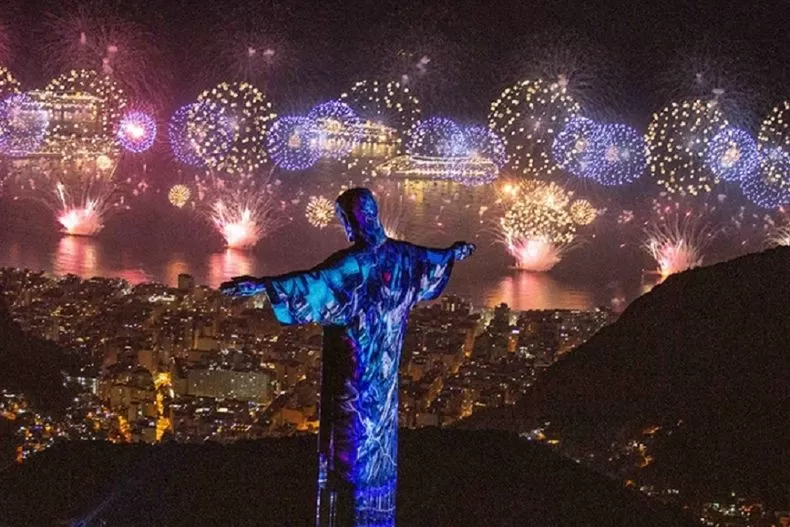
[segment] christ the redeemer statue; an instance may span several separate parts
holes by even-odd
[[[464,259],[474,252],[476,246],[460,241],[446,249],[427,248],[388,238],[380,223],[376,201],[369,189],[355,188],[345,192],[336,199],[336,211],[352,246],[337,252],[313,269],[272,277],[240,277],[221,285],[225,294],[244,296],[265,292],[280,323],[287,325],[317,323],[324,327],[320,409],[317,523],[319,527],[394,526],[397,471],[398,403],[398,371],[403,339],[410,310],[419,302],[436,299],[448,282],[455,261]]]

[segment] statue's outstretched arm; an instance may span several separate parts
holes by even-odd
[[[255,296],[259,294],[265,292],[265,277],[246,276],[235,277],[230,281],[223,282],[220,286],[220,292],[228,296],[239,297]]]
[[[276,317],[282,324],[299,324],[316,323],[324,325],[343,324],[350,314],[351,303],[354,293],[364,280],[363,272],[356,256],[346,250],[335,254],[321,264],[309,270],[290,273],[278,276],[257,278],[248,276],[243,276],[222,284],[220,288],[223,293],[233,296],[251,296],[266,292]]]
[[[449,281],[455,262],[468,258],[476,249],[475,245],[463,241],[459,241],[447,248],[432,248],[413,246],[414,253],[414,275],[418,281],[415,285],[417,289],[415,301],[427,301],[434,300],[439,297]]]
[[[476,250],[476,245],[474,244],[463,241],[456,241],[450,248],[453,252],[454,259],[457,261],[460,261],[465,259],[472,255]]]
[[[434,263],[446,262],[450,260],[454,261],[461,261],[472,255],[476,249],[476,245],[463,241],[458,241],[446,248],[438,248],[426,247],[415,245],[415,247],[424,252],[426,258],[429,262]]]

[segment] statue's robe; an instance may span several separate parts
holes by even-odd
[[[324,327],[320,412],[317,522],[318,526],[394,526],[397,473],[398,372],[404,334],[410,310],[419,302],[436,299],[448,282],[454,262],[453,250],[420,247],[401,241],[387,239],[376,247],[355,246],[338,252],[311,270],[263,279],[266,292],[278,320],[285,325],[318,323]]]

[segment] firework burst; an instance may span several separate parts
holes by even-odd
[[[364,61],[370,61],[371,49],[374,54],[373,60],[374,68],[382,78],[397,79],[401,85],[411,88],[422,99],[433,101],[441,100],[448,89],[452,88],[460,75],[465,59],[463,48],[457,39],[446,38],[440,24],[436,24],[444,17],[438,12],[432,16],[426,13],[421,19],[421,24],[396,24],[380,27],[371,28],[370,46],[363,47]],[[427,11],[433,11],[426,5]]]
[[[591,177],[592,170],[595,166],[596,159],[600,154],[598,146],[601,126],[594,121],[583,117],[574,117],[568,121],[554,138],[551,151],[554,163],[565,171],[577,177],[584,178]]]
[[[304,86],[314,80],[306,63],[314,58],[301,55],[305,48],[300,45],[301,38],[290,31],[294,15],[294,5],[277,1],[265,1],[253,3],[217,4],[211,16],[213,20],[211,31],[202,50],[194,56],[196,69],[202,72],[201,78],[222,79],[251,83],[259,87],[268,95],[278,100],[291,95],[292,86]],[[320,35],[312,33],[309,40],[315,45]]]
[[[650,170],[659,185],[663,186],[668,192],[693,196],[711,191],[716,183],[715,176],[708,171],[705,161],[708,145],[714,137],[726,127],[727,123],[714,101],[694,100],[681,103],[673,103],[654,115],[648,127],[646,139],[650,153]]]
[[[30,152],[8,163],[10,187],[17,198],[39,200],[51,209],[65,231],[70,234],[93,235],[99,232],[109,214],[129,207],[128,200],[146,191],[147,183],[136,176],[118,177],[115,171],[120,158],[120,152],[115,134],[119,114],[126,103],[121,91],[113,82],[91,71],[74,71],[51,82],[46,90],[29,92],[37,114],[48,114],[49,126],[42,144]]]
[[[303,171],[313,166],[320,158],[320,150],[317,146],[320,138],[319,130],[314,121],[308,118],[299,116],[280,116],[273,121],[266,137],[266,149],[270,158],[275,165],[282,169],[289,171]]]
[[[20,84],[6,67],[0,66],[0,97],[4,97],[10,94],[20,93]]]
[[[564,209],[569,205],[572,195],[557,183],[551,182],[545,182],[537,180],[527,180],[519,183],[513,192],[522,199],[525,199],[553,209]]]
[[[156,139],[157,129],[156,122],[153,117],[146,113],[141,111],[133,111],[125,114],[120,121],[116,135],[118,141],[125,150],[135,153],[140,153],[150,149]]]
[[[49,17],[44,49],[47,58],[46,66],[49,71],[56,72],[85,69],[94,70],[120,84],[129,92],[147,101],[157,101],[167,85],[169,68],[161,67],[161,49],[154,35],[140,25],[123,19],[119,14],[95,4],[91,7],[81,6],[76,9],[70,9],[62,14]]]
[[[758,135],[758,146],[761,161],[760,176],[750,183],[752,187],[767,187],[756,193],[753,188],[748,197],[760,205],[759,201],[786,204],[790,201],[788,197],[790,193],[790,101],[785,101],[775,107],[762,123]],[[772,199],[764,199],[756,201],[752,197],[757,194],[771,195]],[[744,188],[744,194],[748,190]]]
[[[755,65],[761,63],[758,57],[737,56],[746,47],[733,45],[720,39],[697,42],[692,47],[678,50],[675,57],[671,59],[664,73],[659,73],[657,86],[661,89],[663,100],[680,100],[689,98],[714,99],[719,109],[736,122],[730,123],[742,127],[751,127],[758,108],[762,107],[766,102],[766,94],[762,88],[769,84]]]
[[[398,82],[384,82],[365,80],[355,83],[349,91],[341,95],[341,101],[351,107],[362,120],[371,123],[380,124],[393,130],[402,137],[408,135],[420,117],[420,103],[408,87]]]
[[[760,148],[772,148],[780,147],[790,152],[790,101],[785,101],[772,109],[768,116],[762,122],[759,130],[758,139],[760,143]]]
[[[770,248],[775,247],[785,247],[790,246],[790,224],[783,224],[781,225],[776,225],[771,228],[768,233],[766,242],[766,246]]]
[[[181,184],[176,184],[171,187],[168,192],[168,201],[174,206],[178,208],[182,208],[186,205],[190,198],[192,193],[188,186]]]
[[[715,232],[707,224],[702,224],[700,216],[688,212],[684,214],[672,214],[664,215],[652,223],[645,229],[647,238],[643,245],[644,250],[655,260],[658,266],[658,272],[662,280],[672,274],[678,273],[702,265],[703,252],[715,236]]]
[[[780,147],[764,148],[761,152],[759,169],[754,176],[743,181],[741,187],[744,195],[754,204],[765,209],[775,209],[790,204],[790,154]]]
[[[335,216],[335,207],[333,202],[322,196],[311,196],[307,204],[305,212],[305,216],[308,222],[313,226],[322,229],[328,226],[333,220]]]
[[[508,71],[517,71],[522,78],[541,78],[563,83],[568,94],[583,106],[585,113],[600,118],[611,117],[608,113],[614,108],[622,107],[627,91],[622,85],[623,71],[621,67],[622,61],[612,54],[611,49],[589,38],[587,34],[563,28],[562,32],[552,31],[526,32],[515,47]]]
[[[276,117],[271,104],[260,90],[247,83],[222,83],[198,96],[198,104],[192,107],[193,112],[190,119],[207,129],[201,138],[193,135],[192,140],[197,154],[208,167],[225,173],[230,176],[239,176],[258,173],[267,160],[265,138],[270,122]],[[226,150],[227,135],[221,131],[228,125],[233,132],[233,139]]]
[[[500,134],[506,143],[509,157],[509,167],[514,171],[526,174],[539,173],[549,177],[556,167],[551,157],[551,150],[555,136],[560,132],[569,120],[580,113],[580,106],[566,91],[567,84],[564,79],[554,82],[539,79],[523,81],[504,90],[498,99],[492,103],[489,115],[489,126]]]
[[[117,161],[104,156],[91,163],[83,159],[68,163],[52,163],[34,174],[28,172],[20,173],[17,178],[17,197],[24,199],[28,198],[41,202],[51,210],[66,234],[92,236],[101,231],[107,218],[112,214],[129,208],[129,199],[144,193],[147,187],[144,181],[138,181],[131,178],[116,180],[114,173]]]
[[[235,140],[236,134],[229,119],[222,108],[209,109],[207,103],[193,103],[180,107],[171,117],[168,124],[168,138],[173,156],[181,163],[188,166],[206,168],[205,158],[216,160],[222,159],[226,156]]]
[[[707,148],[706,163],[713,174],[723,181],[734,182],[740,182],[754,177],[760,166],[760,160],[756,142],[746,131],[737,128],[727,127],[714,136]]]
[[[124,110],[128,103],[126,96],[120,86],[109,77],[98,73],[93,70],[73,70],[50,81],[44,90],[45,93],[57,98],[70,97],[81,98],[86,96],[96,98],[93,111],[98,113],[100,121],[100,134],[111,138],[116,131]],[[61,128],[56,126],[51,131],[50,135],[54,138],[66,139],[70,136],[84,134],[84,130],[65,127]]]
[[[192,105],[188,104],[175,111],[168,121],[168,140],[173,157],[181,163],[190,166],[198,167],[204,164],[198,155],[196,146],[190,140],[189,132],[190,116],[192,113]]]
[[[581,226],[585,226],[590,224],[595,220],[598,215],[598,212],[588,200],[580,199],[572,202],[569,207],[569,213],[574,223]]]
[[[591,171],[591,177],[601,185],[610,186],[629,184],[640,178],[646,170],[649,156],[648,149],[643,136],[630,126],[618,123],[602,125],[598,142],[599,151],[595,162],[595,166]]]
[[[405,151],[411,155],[443,158],[467,156],[468,148],[467,139],[461,128],[452,120],[444,117],[433,117],[419,122],[412,131]]]
[[[506,165],[508,158],[505,143],[502,139],[496,132],[484,126],[468,126],[463,129],[469,152],[470,157],[486,158],[491,161],[500,169]]]
[[[0,23],[0,63],[8,63],[10,58],[11,44],[11,39],[7,25],[3,23]]]
[[[556,209],[529,202],[516,202],[505,214],[500,223],[504,243],[510,253],[516,260],[516,267],[524,270],[542,272],[549,271],[560,261],[564,253],[571,248],[575,238],[576,228],[568,213],[560,209]]]
[[[64,232],[71,235],[88,236],[93,236],[102,230],[104,219],[109,210],[109,201],[104,196],[98,195],[82,198],[68,195],[64,186],[60,185],[57,189],[57,195],[60,202],[60,208],[56,218],[63,228]]]
[[[268,187],[257,188],[236,187],[232,189],[217,189],[209,207],[208,216],[217,231],[223,238],[228,248],[247,249],[252,248],[263,238],[269,235],[282,225],[282,217],[277,214],[280,205]]]
[[[569,204],[571,198],[570,194],[557,184],[531,180],[516,186],[508,195],[506,210],[498,223],[500,239],[514,258],[518,269],[541,272],[549,271],[559,262],[564,254],[577,244],[577,225],[574,221]]]
[[[251,13],[232,13],[219,17],[216,33],[217,40],[209,51],[215,59],[209,64],[212,68],[236,80],[258,84],[268,89],[273,87],[270,82],[273,77],[281,77],[290,72],[289,66],[293,63],[292,50],[281,24],[273,24],[270,18]]]
[[[49,128],[49,114],[45,109],[42,104],[25,94],[13,94],[0,101],[0,152],[10,157],[19,158],[38,150],[42,145]]]

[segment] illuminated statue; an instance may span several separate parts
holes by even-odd
[[[459,241],[447,249],[426,248],[387,238],[379,220],[377,204],[370,190],[358,188],[346,191],[336,200],[336,211],[353,246],[337,252],[313,269],[274,277],[239,277],[220,286],[225,294],[245,296],[266,292],[278,321],[285,325],[316,323],[324,325],[324,334],[319,441],[319,468],[317,522],[318,526],[394,526],[397,472],[398,370],[403,338],[409,313],[416,303],[437,298],[447,284],[455,261],[467,258],[475,249],[474,245]]]

